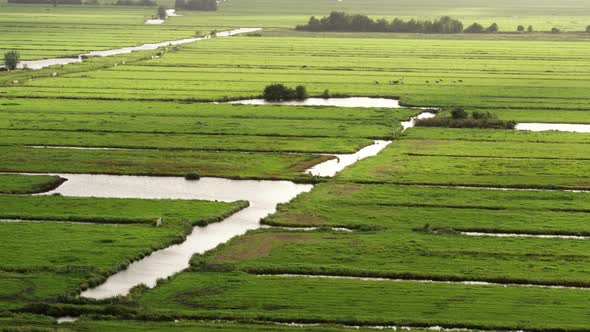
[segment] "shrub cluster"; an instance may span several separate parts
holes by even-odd
[[[272,84],[266,86],[263,93],[263,98],[268,101],[294,100],[302,100],[307,98],[308,96],[306,88],[302,85],[298,85],[295,89],[288,87],[282,84]]]
[[[356,14],[352,15],[342,12],[335,11],[320,19],[313,16],[309,19],[308,24],[295,26],[297,30],[316,31],[342,31],[365,32],[425,33],[439,33],[444,34],[459,33],[463,32],[468,33],[493,33],[498,32],[499,28],[495,22],[487,28],[478,23],[474,23],[465,29],[462,22],[448,16],[444,16],[433,21],[429,20],[416,20],[412,19],[407,21],[397,18],[390,21],[383,19],[374,20],[365,15]]]
[[[493,114],[488,112],[481,112],[475,111],[470,114],[462,108],[458,107],[451,110],[451,117],[438,117],[427,119],[417,119],[415,125],[421,127],[437,127],[460,128],[478,128],[501,129],[514,129],[516,122],[500,120]]]
[[[208,11],[217,11],[218,7],[216,0],[175,0],[175,9],[181,10]]]
[[[495,23],[491,24],[490,26],[486,28],[480,24],[478,23],[474,23],[469,26],[462,32],[467,33],[494,33],[498,32],[499,28],[497,24]]]
[[[352,31],[375,32],[399,32],[422,33],[459,33],[463,31],[463,24],[459,21],[446,16],[433,21],[427,20],[413,20],[406,21],[396,18],[391,22],[385,19],[374,20],[365,15],[355,14],[357,15],[350,15],[343,12],[339,12],[333,11],[328,16],[318,19],[312,16],[307,25],[297,25],[296,30],[319,31]]]

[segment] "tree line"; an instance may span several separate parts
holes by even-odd
[[[463,33],[495,33],[499,31],[499,25],[494,23],[486,27],[478,23],[474,23],[466,27],[462,22],[456,19],[446,16],[433,20],[419,20],[411,19],[406,21],[398,18],[389,21],[383,18],[375,20],[365,15],[359,14],[348,14],[344,12],[333,11],[329,15],[319,19],[312,15],[307,24],[296,26],[296,30],[313,31],[336,31],[359,32],[382,32],[405,33],[438,33],[442,34]],[[534,32],[533,25],[526,28],[522,25],[517,25],[516,32]],[[557,33],[561,31],[557,28],[553,28],[550,32]],[[588,26],[585,31],[590,33],[590,26]]]
[[[206,11],[217,11],[218,7],[216,0],[175,0],[175,9],[180,10],[185,10]]]
[[[426,33],[458,33],[463,31],[463,24],[458,20],[445,16],[433,21],[429,20],[416,20],[412,19],[408,21],[396,18],[390,22],[384,18],[376,20],[374,20],[365,15],[358,14],[352,15],[342,12],[334,12],[320,19],[312,16],[307,25],[297,25],[296,30],[319,31],[351,31],[374,32],[403,32]]]

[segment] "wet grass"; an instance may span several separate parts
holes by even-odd
[[[449,233],[429,233],[412,230],[408,222],[386,230],[371,232],[300,232],[273,230],[258,231],[232,241],[227,246],[212,253],[203,259],[194,259],[193,264],[195,270],[220,270],[219,264],[227,264],[227,270],[237,269],[251,273],[270,274],[288,273],[299,274],[370,277],[450,281],[484,281],[508,284],[524,284],[577,286],[590,287],[590,281],[583,267],[588,265],[590,258],[586,254],[590,245],[588,241],[555,239],[472,237]],[[444,210],[439,210],[440,215],[444,214]],[[270,250],[264,247],[271,244]],[[464,219],[462,224],[469,224]],[[423,216],[417,212],[416,217]]]
[[[109,114],[99,115],[59,114],[15,113],[13,114],[3,114],[0,119],[0,128],[13,129],[70,131],[93,132],[146,133],[164,133],[217,135],[236,135],[325,137],[388,138],[393,137],[395,129],[400,129],[399,120],[389,120],[387,115],[380,119],[370,121],[347,119],[340,121],[328,121],[324,119],[269,119],[247,118],[166,116],[148,115],[139,116],[131,115],[115,115]],[[415,111],[401,111],[409,118]]]
[[[23,194],[38,193],[51,190],[62,184],[64,180],[58,176],[34,176],[10,174],[0,174],[0,194]]]
[[[59,332],[103,332],[134,331],[147,332],[151,331],[164,332],[184,332],[188,331],[201,332],[211,332],[216,331],[220,332],[241,331],[297,331],[302,332],[373,331],[373,329],[332,325],[291,326],[287,324],[283,325],[273,323],[250,320],[238,321],[192,320],[183,320],[175,322],[165,321],[121,320],[114,320],[106,317],[85,317],[74,323],[64,324],[59,327]],[[48,317],[37,315],[26,315],[20,314],[0,317],[0,324],[8,328],[29,328],[37,331],[44,332],[43,327],[49,331],[54,331],[55,321]]]
[[[134,199],[67,197],[59,195],[41,196],[17,195],[13,196],[0,196],[0,216],[5,219],[46,220],[100,223],[137,223],[153,225],[157,219],[162,218],[164,225],[169,221],[173,224],[180,224],[187,223],[191,225],[206,224],[210,217],[216,215],[229,205],[225,203],[194,200],[176,200]],[[233,205],[243,207],[247,203],[241,202]]]
[[[407,119],[420,111],[409,109],[368,109],[364,108],[340,109],[333,107],[256,106],[238,105],[159,102],[105,101],[74,100],[70,101],[37,99],[1,99],[0,104],[0,127],[4,128],[0,134],[0,145],[33,145],[180,150],[273,152],[352,153],[372,143],[371,138],[392,138],[401,128],[399,121]]]
[[[44,149],[17,147],[0,147],[1,153],[5,156],[3,162],[0,166],[0,170],[15,172],[44,172],[137,175],[172,176],[183,176],[191,172],[196,172],[202,176],[208,176],[240,179],[286,179],[302,181],[311,181],[313,176],[302,173],[305,169],[333,157],[310,154],[240,153],[232,152],[182,151],[148,150],[79,150],[46,148]]]
[[[368,145],[372,144],[374,140],[361,138],[319,137],[304,137],[236,135],[178,134],[130,133],[80,132],[28,130],[5,130],[0,133],[0,144],[5,145],[85,147],[114,148],[180,150],[225,151],[258,152],[296,152],[319,153],[353,153]]]
[[[111,274],[125,267],[131,262],[159,249],[181,241],[190,231],[193,225],[202,225],[220,220],[246,206],[246,202],[229,203],[180,200],[101,199],[52,196],[1,196],[1,217],[46,220],[41,222],[0,222],[0,283],[12,283],[19,286],[0,287],[11,294],[0,295],[0,306],[19,307],[27,303],[55,302],[60,301],[82,289],[95,285]],[[162,226],[156,227],[154,221],[162,217]],[[74,223],[80,221],[88,223],[82,224]]]
[[[297,227],[314,226],[348,227],[362,230],[362,227],[393,228],[401,227],[412,229],[428,223],[434,228],[447,227],[458,229],[483,228],[512,232],[521,229],[536,233],[547,232],[576,232],[585,233],[590,232],[590,227],[581,221],[590,211],[589,194],[558,191],[530,191],[471,189],[448,187],[434,187],[341,183],[318,184],[311,192],[300,195],[290,203],[279,206],[278,213],[264,219],[264,223],[279,226],[293,226]],[[477,218],[478,214],[486,217]]]
[[[201,99],[208,100],[257,96],[268,82],[282,81],[286,84],[305,84],[310,95],[321,95],[326,88],[336,95],[399,96],[405,104],[428,106],[468,106],[477,108],[564,109],[588,110],[584,92],[588,87],[588,70],[583,61],[587,49],[584,43],[565,41],[444,40],[437,41],[412,39],[348,38],[266,37],[259,38],[231,37],[183,46],[178,52],[171,52],[158,59],[113,68],[106,70],[31,81],[18,88],[6,88],[7,95],[49,97],[133,99]]]
[[[466,327],[490,329],[500,328],[513,329],[523,328],[541,330],[555,328],[566,330],[584,329],[588,322],[584,303],[588,302],[586,291],[555,289],[541,289],[517,287],[477,286],[446,284],[419,284],[411,282],[370,281],[354,280],[270,277],[262,277],[237,273],[222,273],[188,272],[176,276],[169,282],[145,294],[139,301],[145,310],[151,310],[154,316],[161,314],[172,316],[253,318],[277,320],[287,322],[337,322],[355,325],[360,324]]]
[[[347,183],[325,183],[316,186],[312,191],[296,198],[292,203],[280,206],[277,213],[265,219],[264,223],[276,226],[305,227],[320,227],[319,231],[260,230],[235,239],[204,256],[198,256],[192,261],[195,269],[220,269],[219,264],[229,264],[225,269],[238,269],[254,273],[284,273],[341,275],[348,276],[446,280],[464,280],[551,285],[590,286],[585,270],[589,258],[586,254],[590,242],[581,240],[518,238],[472,237],[457,234],[456,230],[511,233],[585,235],[590,234],[590,229],[585,221],[590,211],[587,193],[528,191],[507,191],[474,189],[379,185],[363,185]],[[330,231],[329,227],[346,227],[354,231]]]
[[[549,144],[561,143],[575,150],[577,149],[575,144],[581,144],[577,147],[581,147],[590,142],[590,134],[584,133],[563,132],[549,131],[541,132],[519,131],[468,129],[464,128],[460,129],[446,128],[442,129],[432,128],[413,128],[412,130],[405,133],[403,138],[410,139],[414,139],[426,142],[430,140],[436,141],[441,140],[485,142],[496,142],[503,143],[508,147],[521,143],[526,144],[530,147],[532,143],[551,143]]]
[[[339,180],[380,183],[490,186],[532,188],[590,188],[590,180],[586,177],[590,164],[587,159],[584,144],[553,144],[549,143],[509,142],[512,132],[508,131],[502,137],[508,141],[471,141],[446,139],[445,133],[442,140],[437,140],[435,135],[430,135],[428,139],[404,139],[394,142],[376,157],[359,162],[355,167],[345,171],[338,176]],[[483,130],[478,135],[483,136],[494,131]],[[526,134],[515,133],[516,140]],[[434,133],[441,132],[435,129]]]

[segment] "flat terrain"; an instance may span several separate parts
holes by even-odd
[[[0,72],[0,184],[0,330],[87,331],[341,331],[408,326],[418,330],[434,326],[483,330],[582,331],[588,328],[590,208],[590,134],[558,132],[415,127],[402,132],[402,122],[424,111],[416,107],[440,107],[437,116],[450,116],[452,107],[462,106],[467,112],[489,112],[504,121],[590,124],[590,65],[588,58],[590,34],[582,32],[590,22],[589,1],[453,1],[323,0],[233,0],[220,2],[218,12],[181,12],[161,25],[144,25],[144,20],[157,12],[155,7],[134,6],[57,6],[0,4],[1,49],[19,49],[24,59],[37,59],[188,37],[235,27],[264,27],[260,33],[211,39],[176,47],[87,60],[83,63],[42,69]],[[276,208],[276,212],[260,220],[266,226],[238,236],[208,252],[193,257],[188,269],[151,288],[137,287],[129,296],[101,301],[77,298],[81,290],[98,284],[133,261],[182,240],[194,226],[206,227],[246,207],[249,202],[95,198],[30,194],[49,191],[63,182],[58,176],[10,174],[5,173],[77,173],[170,176],[200,175],[236,179],[289,180],[315,184],[313,189]],[[440,35],[293,31],[294,25],[306,23],[310,15],[324,16],[334,9],[378,18],[429,19],[449,15],[466,23],[499,24],[501,33]],[[229,100],[258,98],[270,83],[304,84],[310,95],[399,97],[402,109],[229,105]],[[392,140],[382,152],[348,167],[333,178],[318,179],[303,171],[337,155],[353,153],[377,140]],[[52,317],[82,316],[78,322],[58,326]],[[534,26],[536,33],[513,33],[518,24]],[[563,33],[546,33],[555,26]],[[172,0],[159,1],[170,9]]]
[[[119,6],[115,7],[62,5],[57,7],[41,5],[0,4],[0,10],[3,14],[0,20],[0,26],[2,31],[0,52],[13,49],[19,50],[23,60],[75,56],[97,50],[111,49],[150,43],[194,37],[196,32],[200,31],[204,34],[208,33],[213,28],[196,24],[186,26],[180,25],[145,25],[144,20],[156,14],[157,8],[137,6],[133,7]],[[176,19],[170,18],[170,24]]]
[[[155,250],[180,241],[189,233],[193,225],[202,225],[216,221],[246,206],[247,202],[224,203],[218,202],[194,201],[80,198],[55,196],[28,196],[2,195],[0,199],[0,219],[7,220],[0,223],[0,274],[3,293],[0,297],[0,309],[18,308],[28,303],[57,302],[66,297],[75,294],[80,290],[99,283],[111,274]],[[156,221],[160,217],[163,221],[162,227],[156,227]]]

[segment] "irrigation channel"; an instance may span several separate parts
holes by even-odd
[[[556,131],[569,132],[586,133],[590,133],[590,124],[577,124],[555,123],[518,123],[515,127],[516,130],[529,131],[537,131],[535,132],[544,131]]]
[[[23,61],[19,62],[17,68],[22,69],[24,68],[36,70],[55,65],[63,65],[83,62],[83,59],[89,57],[103,57],[129,53],[136,51],[155,50],[162,47],[172,46],[195,42],[210,39],[212,35],[207,35],[202,37],[198,37],[167,41],[156,43],[148,43],[140,45],[109,50],[93,51],[73,57],[55,58],[37,60]],[[260,28],[240,28],[216,33],[214,37],[227,37],[239,34],[255,32],[261,30]]]
[[[158,280],[169,277],[189,267],[189,261],[193,255],[200,254],[212,249],[236,236],[261,227],[260,220],[266,216],[275,212],[278,204],[288,202],[301,193],[308,192],[314,187],[310,184],[298,184],[289,181],[251,180],[236,180],[220,178],[204,177],[197,181],[189,181],[180,177],[129,176],[79,174],[54,174],[69,180],[57,188],[41,195],[61,194],[65,196],[162,199],[197,199],[229,202],[239,200],[246,200],[250,203],[248,207],[219,222],[202,227],[195,227],[183,242],[154,252],[141,260],[132,263],[125,269],[111,276],[102,284],[81,293],[82,297],[100,299],[127,295],[132,288],[141,284],[154,288]],[[371,145],[363,148],[353,154],[342,155],[306,170],[310,174],[329,177],[360,160],[377,154],[392,141],[376,141]],[[413,127],[416,118],[434,117],[433,113],[425,112],[407,121],[402,123],[404,130]],[[333,104],[342,103],[341,99],[333,99]]]

